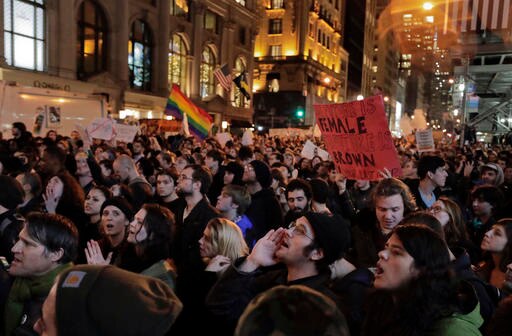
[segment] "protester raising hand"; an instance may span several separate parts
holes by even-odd
[[[45,193],[42,195],[45,205],[45,207],[48,213],[55,213],[60,200],[63,194],[64,188],[64,184],[62,180],[57,176],[53,176],[49,181],[47,185]]]
[[[109,253],[106,259],[103,256],[103,254],[99,245],[97,241],[91,240],[87,243],[87,248],[85,249],[85,253],[87,261],[88,264],[93,265],[106,265],[110,264],[112,257],[112,252]]]
[[[286,229],[282,228],[278,228],[277,230],[271,230],[262,238],[257,242],[252,251],[240,268],[244,272],[251,272],[260,267],[270,266],[277,263],[275,259],[274,255],[283,240],[284,235],[286,235]]]

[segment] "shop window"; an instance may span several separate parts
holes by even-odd
[[[213,52],[210,47],[206,47],[203,49],[200,70],[200,97],[205,98],[215,93],[214,77],[213,72],[216,64],[215,59]]]

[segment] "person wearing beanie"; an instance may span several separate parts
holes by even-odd
[[[12,261],[12,254],[11,249],[18,238],[18,235],[22,228],[23,222],[16,214],[16,209],[24,200],[24,191],[20,183],[15,178],[5,175],[0,175],[0,186],[2,186],[0,190],[0,256],[6,257],[9,262]]]
[[[504,175],[503,170],[498,164],[492,163],[488,163],[484,165],[483,165],[481,169],[481,179],[485,185],[486,184],[492,185],[498,187],[502,185],[504,181]]]
[[[62,272],[43,305],[42,314],[34,329],[39,335],[80,336],[108,335],[112,336],[165,335],[178,316],[182,309],[182,304],[171,289],[163,281],[123,270],[113,266],[79,265]]]
[[[101,224],[103,237],[99,241],[91,240],[89,241],[85,250],[85,254],[88,264],[101,265],[113,264],[120,267],[131,271],[130,263],[135,259],[135,253],[132,245],[128,244],[126,240],[129,224],[133,217],[133,210],[129,202],[122,197],[117,196],[108,199],[101,205]]]
[[[237,185],[243,185],[242,179],[244,171],[244,167],[242,165],[235,161],[230,161],[225,167],[224,181],[224,185],[232,184]]]
[[[262,237],[271,229],[276,229],[284,226],[283,217],[283,213],[279,202],[270,186],[272,182],[272,176],[270,168],[265,162],[258,160],[254,160],[244,166],[244,171],[242,180],[246,183],[248,190],[251,195],[251,203],[246,212],[247,216],[253,224],[252,230],[247,231],[246,240],[251,241],[257,241]]]
[[[40,315],[43,302],[47,296],[58,274],[71,266],[77,255],[78,237],[77,229],[69,219],[57,214],[39,213],[33,212],[28,215],[25,223],[19,235],[19,239],[12,249],[14,259],[7,272],[13,279],[6,302],[0,302],[0,307],[4,307],[4,312],[2,318],[2,335],[30,335],[33,327]]]
[[[235,336],[263,335],[331,335],[346,336],[350,334],[345,318],[333,301],[324,295],[307,287],[299,285],[292,286],[277,286],[261,294],[251,301],[241,317],[235,331]]]
[[[231,322],[234,326],[249,302],[254,296],[261,292],[278,285],[302,285],[318,291],[338,303],[340,299],[327,287],[330,276],[329,265],[338,259],[342,258],[345,252],[349,248],[350,242],[347,228],[339,223],[336,218],[325,214],[309,212],[289,225],[289,229],[279,228],[275,230],[271,230],[257,242],[249,256],[241,258],[231,265],[211,290],[206,300],[206,305],[216,317]],[[276,263],[281,263],[283,267],[276,270]]]

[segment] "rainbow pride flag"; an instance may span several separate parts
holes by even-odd
[[[190,133],[200,141],[207,137],[211,128],[213,121],[211,116],[205,111],[197,106],[187,97],[181,92],[178,85],[173,84],[167,101],[167,105],[164,114],[175,117],[178,120],[183,120],[184,115],[187,115]]]

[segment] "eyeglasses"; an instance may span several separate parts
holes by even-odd
[[[188,180],[186,179],[190,180],[193,180],[193,177],[189,177],[185,175],[180,175],[178,178],[178,180]]]
[[[307,233],[306,227],[302,224],[297,225],[295,221],[292,221],[288,227],[289,232],[293,235],[304,236],[308,238],[313,241],[314,241],[314,238],[313,238],[309,235]]]

